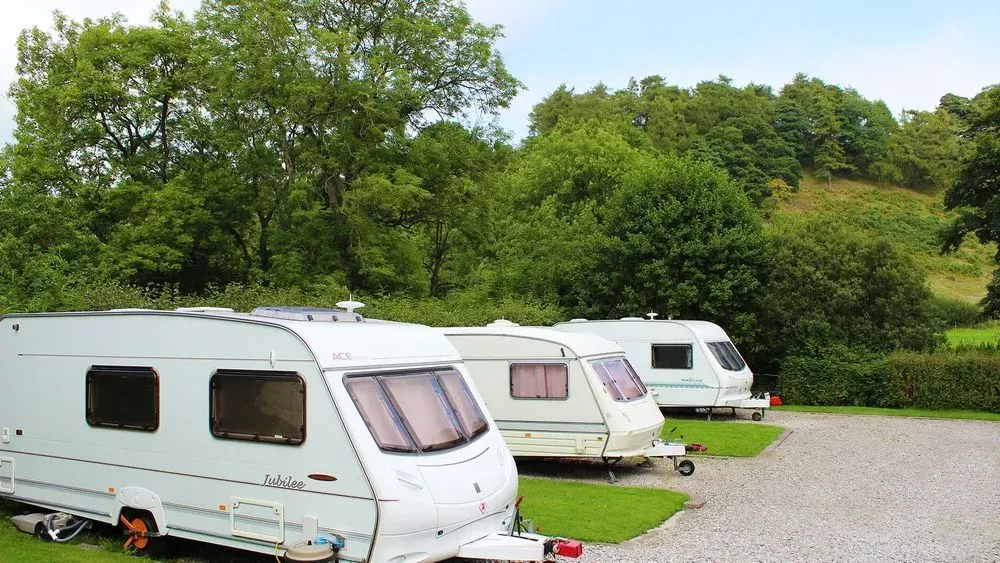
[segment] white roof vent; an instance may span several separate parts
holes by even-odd
[[[655,317],[659,316],[657,315],[659,314],[651,311],[648,313],[646,313],[646,316],[649,317],[649,320],[655,320]]]
[[[579,323],[588,322],[588,319],[584,318],[574,318],[567,322],[574,323]]]
[[[225,307],[195,306],[197,307],[180,307],[175,310],[178,312],[208,313],[235,313],[234,309]]]
[[[250,315],[254,316],[287,320],[333,322],[364,322],[364,318],[359,314],[352,311],[346,311],[338,309],[299,307],[257,307]]]
[[[632,316],[633,317],[625,317],[621,318],[621,320],[626,321],[639,321],[644,320],[640,317],[636,317]]]
[[[337,302],[336,305],[338,307],[346,310],[349,312],[354,312],[355,309],[363,308],[366,305],[362,302],[353,300],[353,298],[349,298],[349,300]]]
[[[498,319],[486,325],[488,327],[516,327],[521,325],[512,322],[505,319]]]

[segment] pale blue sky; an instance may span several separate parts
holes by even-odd
[[[725,73],[739,85],[752,82],[772,85],[776,91],[799,71],[844,86],[853,86],[868,98],[884,100],[897,115],[903,109],[932,109],[945,92],[973,96],[983,87],[1000,81],[1000,1],[934,1],[890,2],[842,0],[836,2],[748,1],[684,2],[672,1],[468,0],[469,9],[480,22],[504,24],[506,36],[498,45],[511,72],[528,87],[501,116],[500,124],[518,139],[525,135],[530,108],[562,82],[582,92],[600,81],[615,89],[624,86],[629,78],[660,73],[671,83],[687,87]],[[145,22],[158,0],[0,0],[0,81],[6,86],[14,78],[15,42],[18,30],[34,25],[49,26],[53,9],[61,9],[74,18],[103,16],[117,9],[134,22]],[[0,142],[10,141],[14,106],[0,97]],[[173,0],[170,5],[190,13],[199,0]]]

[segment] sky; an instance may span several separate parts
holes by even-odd
[[[496,44],[509,69],[526,87],[499,117],[499,123],[516,141],[526,136],[530,109],[562,83],[580,93],[601,82],[614,89],[624,87],[630,78],[659,74],[672,84],[687,87],[725,74],[739,86],[751,83],[771,85],[776,92],[799,71],[827,82],[857,89],[866,98],[883,100],[897,116],[903,109],[932,110],[945,92],[970,97],[1000,80],[1000,2],[985,0],[921,1],[839,0],[835,2],[772,1],[584,0],[466,0],[470,13],[479,22],[504,25],[505,37]],[[0,97],[0,144],[11,141],[15,109],[6,95],[6,87],[15,79],[16,41],[19,31],[35,26],[49,29],[56,8],[75,20],[121,12],[131,23],[145,23],[160,0],[0,0],[0,84],[5,95]],[[171,0],[170,6],[191,15],[200,0]]]

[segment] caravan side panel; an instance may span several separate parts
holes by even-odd
[[[111,523],[116,521],[124,504],[134,504],[143,494],[160,502],[166,534],[264,552],[274,551],[275,543],[289,545],[306,540],[307,521],[318,520],[318,531],[345,536],[347,560],[365,559],[371,548],[378,513],[373,492],[331,399],[319,368],[307,347],[292,333],[277,326],[188,315],[125,315],[13,316],[0,321],[0,383],[7,392],[0,394],[0,428],[11,428],[11,442],[0,444],[0,457],[14,459],[15,486],[10,498]],[[215,437],[210,426],[210,379],[219,370],[294,371],[304,383],[306,425],[304,441],[299,446]],[[90,426],[87,420],[86,378],[89,369],[93,366],[146,366],[156,371],[160,413],[155,431]],[[328,475],[336,480],[319,481],[308,475]]]

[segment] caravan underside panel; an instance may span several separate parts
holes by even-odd
[[[497,420],[502,435],[514,457],[602,457],[609,438],[608,428],[602,423],[571,423],[543,421],[507,421]]]

